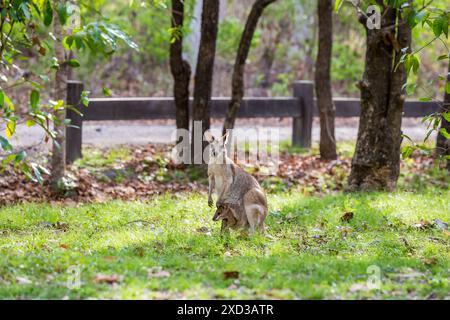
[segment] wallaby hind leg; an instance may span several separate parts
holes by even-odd
[[[264,220],[267,213],[267,207],[264,194],[258,189],[255,188],[250,190],[245,194],[244,199],[244,203],[245,211],[250,228],[251,233],[255,232],[256,230],[260,231],[264,231]]]
[[[247,218],[249,223],[249,229],[252,234],[257,230],[260,230],[260,216],[261,214],[258,208],[251,208],[248,210],[246,209]]]

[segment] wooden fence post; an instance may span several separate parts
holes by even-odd
[[[71,120],[69,125],[66,129],[66,163],[69,164],[82,157],[82,153],[81,149],[82,143],[82,123],[83,125],[82,115],[70,109],[66,109],[66,118]],[[67,105],[70,105],[81,113],[83,112],[80,102],[81,95],[83,91],[83,83],[79,81],[68,80],[67,83]]]
[[[314,101],[314,81],[309,81],[303,80],[301,81],[295,81],[293,84],[293,94],[295,98],[297,98],[301,116],[299,117],[293,117],[293,123],[292,146],[299,146],[303,148],[311,148],[312,125],[313,121]]]

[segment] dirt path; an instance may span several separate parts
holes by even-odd
[[[172,135],[175,128],[173,121],[139,121],[135,122],[119,121],[114,122],[108,121],[103,122],[85,122],[83,129],[83,143],[101,147],[105,147],[130,144],[135,145],[144,145],[148,143],[167,143],[172,141]],[[261,128],[279,130],[279,134],[280,140],[290,140],[292,132],[292,128],[291,119],[260,119],[238,120],[236,128],[242,129]],[[24,147],[34,145],[39,145],[39,147],[49,147],[50,143],[45,144],[41,143],[44,133],[40,128],[36,127],[28,128],[24,125],[18,125],[15,136],[12,138],[12,142],[15,147]],[[347,141],[355,140],[357,136],[358,124],[358,118],[352,118],[348,119],[337,119],[336,126],[336,137],[338,141]],[[419,119],[404,119],[403,132],[409,136],[414,140],[419,141],[423,139],[426,129]],[[313,141],[318,143],[320,129],[317,119],[313,127]],[[213,120],[212,129],[220,133],[221,127],[221,122]],[[434,134],[431,139],[435,138]]]

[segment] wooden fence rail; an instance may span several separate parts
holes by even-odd
[[[66,133],[66,162],[71,163],[82,156],[81,150],[82,140],[82,129],[84,121],[118,120],[138,120],[175,119],[175,106],[173,98],[91,98],[87,109],[79,103],[81,94],[84,88],[83,83],[76,81],[68,81],[67,92],[67,104],[75,106],[82,116],[72,110],[67,109],[66,118],[71,120],[71,125],[76,127],[68,127]],[[267,97],[262,98],[252,97],[245,97],[237,114],[237,118],[259,118],[282,117],[293,117],[292,141],[293,145],[307,148],[311,147],[311,140],[313,117],[318,117],[318,111],[315,105],[314,90],[314,83],[310,81],[295,81],[293,85],[293,97]],[[439,104],[435,102],[406,101],[405,106],[404,117],[423,117],[439,110]],[[336,117],[358,117],[360,113],[360,104],[359,99],[347,98],[333,98],[336,109]],[[211,109],[211,117],[216,118],[224,118],[230,98],[212,98]]]

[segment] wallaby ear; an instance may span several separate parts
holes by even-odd
[[[214,137],[209,130],[207,131],[205,131],[204,136],[207,142],[212,143],[215,139]]]
[[[227,145],[229,141],[229,130],[227,130],[225,134],[221,139],[222,140],[224,145]]]

